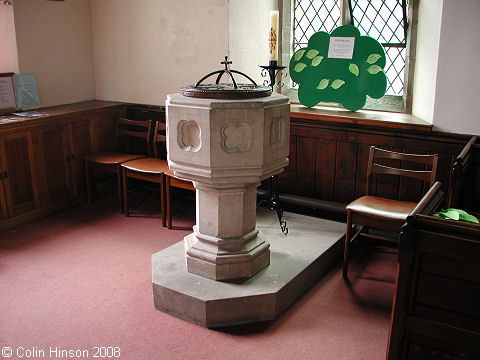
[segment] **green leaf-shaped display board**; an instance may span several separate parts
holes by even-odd
[[[365,105],[367,95],[373,98],[380,98],[385,94],[387,86],[387,80],[383,69],[386,61],[384,49],[378,41],[370,37],[361,36],[357,28],[351,25],[344,25],[333,30],[331,34],[321,31],[314,34],[309,40],[307,48],[302,48],[295,52],[290,61],[289,72],[293,81],[299,84],[298,96],[301,104],[310,107],[317,105],[320,101],[340,103],[343,107],[353,111],[360,109]],[[328,58],[330,37],[340,37],[355,38],[354,43],[353,55],[352,59],[340,58]]]

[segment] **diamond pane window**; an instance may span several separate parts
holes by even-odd
[[[319,31],[325,31],[329,33],[334,29],[341,25],[340,20],[341,16],[339,0],[298,0],[294,2],[293,27],[294,40],[293,43],[293,52],[297,51],[300,48],[307,46],[309,38],[315,33]]]
[[[387,76],[387,95],[403,95],[404,85],[404,77],[406,54],[406,0],[351,0],[351,13],[353,25],[355,25],[363,35],[367,35],[376,39],[384,46],[387,59],[386,58],[385,72]]]
[[[359,30],[362,35],[367,35],[378,40],[384,47],[386,54],[386,65],[384,69],[387,77],[387,95],[393,95],[402,96],[404,91],[404,79],[406,56],[406,22],[407,0],[348,0],[348,7],[342,9],[344,13],[350,11],[351,21]],[[341,24],[342,10],[341,4],[344,0],[294,0],[293,11],[293,53],[299,49],[308,45],[308,40],[315,32],[322,31],[330,32]]]

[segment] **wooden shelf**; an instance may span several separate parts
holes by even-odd
[[[317,107],[309,108],[299,104],[291,104],[291,118],[295,119],[325,121],[343,124],[380,127],[392,129],[407,130],[411,130],[423,132],[430,132],[432,129],[432,124],[410,114],[364,110],[354,112],[344,109],[335,109],[323,107]]]
[[[0,123],[0,132],[10,129],[16,129],[28,126],[44,125],[46,121],[50,122],[59,118],[66,117],[89,114],[92,113],[110,108],[118,107],[123,105],[123,103],[104,101],[91,100],[93,101],[88,101],[71,104],[48,107],[31,110],[33,111],[46,112],[48,115],[29,118],[25,117],[18,117],[18,120]]]

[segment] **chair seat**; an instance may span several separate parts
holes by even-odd
[[[346,208],[347,210],[373,217],[395,221],[405,221],[410,212],[414,209],[417,204],[415,203],[402,201],[392,200],[374,196],[364,196],[349,204]]]
[[[172,178],[177,179],[183,181],[192,183],[192,181],[187,179],[186,179],[176,176],[172,170],[168,169],[169,170],[165,171],[165,175],[170,176]]]
[[[140,159],[132,160],[121,164],[121,166],[129,170],[141,172],[145,173],[158,174],[164,173],[169,170],[167,161],[165,160],[154,158],[142,158]]]
[[[133,160],[146,157],[143,155],[133,154],[129,154],[112,151],[110,152],[104,152],[87,155],[83,156],[86,161],[94,162],[100,164],[119,164],[124,162]]]

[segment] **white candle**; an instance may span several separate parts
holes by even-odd
[[[278,61],[278,31],[279,15],[279,11],[273,10],[275,11],[270,11],[270,25],[269,40],[270,56],[270,60],[273,61]]]

